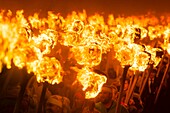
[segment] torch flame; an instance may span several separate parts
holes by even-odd
[[[57,53],[65,52],[62,46],[68,47],[71,52],[72,52],[77,63],[83,67],[78,73],[77,78],[83,86],[86,93],[86,98],[94,98],[98,94],[101,89],[102,85],[106,82],[106,77],[95,73],[89,69],[94,67],[100,65],[102,60],[102,54],[105,54],[112,49],[116,53],[113,57],[117,58],[122,66],[129,65],[131,66],[130,69],[135,70],[144,71],[150,61],[154,61],[154,66],[157,66],[161,59],[160,57],[157,57],[156,52],[161,51],[167,50],[168,53],[170,53],[170,46],[169,42],[170,32],[170,16],[163,16],[159,18],[153,15],[147,15],[123,17],[115,17],[109,14],[107,24],[102,15],[96,14],[91,16],[87,16],[85,9],[82,13],[73,11],[72,13],[66,16],[66,18],[62,17],[59,13],[55,14],[52,11],[48,12],[47,18],[40,18],[39,13],[34,13],[33,16],[29,16],[26,19],[23,14],[24,12],[23,10],[17,11],[15,15],[9,10],[8,11],[2,10],[0,14],[0,73],[4,65],[10,70],[12,62],[13,61],[14,65],[21,69],[26,67],[28,73],[33,72],[37,77],[38,82],[44,82],[46,81],[51,84],[58,83],[62,82],[62,68],[60,62],[66,63],[56,56],[52,56],[56,48],[61,51]],[[161,46],[163,50],[156,48]],[[59,54],[60,56],[63,54]]]
[[[168,54],[170,54],[170,44],[169,42],[167,50]]]
[[[85,67],[79,71],[77,77],[78,81],[83,85],[83,91],[86,91],[85,98],[90,99],[88,98],[93,98],[97,96],[101,90],[102,87],[104,83],[106,83],[107,78],[105,77],[107,76],[101,75],[91,71],[88,67]]]
[[[39,82],[43,82],[47,81],[48,83],[53,84],[57,83],[58,84],[62,81],[62,77],[61,72],[62,74],[62,68],[59,61],[53,57],[49,58],[50,57],[43,57],[43,58],[34,62],[35,65],[31,65],[34,67],[30,67],[34,69],[33,70],[34,73],[37,77],[37,81]]]
[[[83,46],[73,47],[71,50],[73,51],[75,58],[76,59],[78,64],[87,66],[89,67],[93,67],[99,65],[101,61],[102,57],[102,48],[100,46],[96,45],[92,45],[90,46]]]

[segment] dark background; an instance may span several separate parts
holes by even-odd
[[[86,10],[87,14],[91,15],[92,14],[97,13],[105,15],[111,14],[118,15],[125,15],[125,16],[146,14],[149,12],[151,12],[155,14],[163,15],[166,13],[170,13],[170,1],[168,0],[0,0],[0,9],[4,9],[6,10],[11,9],[9,10],[15,11],[19,9],[23,9],[26,16],[27,15],[31,15],[36,12],[37,12],[43,15],[46,14],[47,11],[53,11],[57,13],[61,13],[64,16],[73,11],[81,11],[84,9]]]

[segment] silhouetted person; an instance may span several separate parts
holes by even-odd
[[[96,109],[100,111],[102,113],[115,113],[116,111],[117,102],[116,102],[113,100],[112,99],[113,94],[112,93],[112,88],[109,86],[104,86],[102,87],[101,98],[101,102],[96,103],[95,105]],[[120,110],[121,112],[119,113],[128,113],[128,110],[124,107],[122,105],[120,106]]]
[[[159,85],[158,78],[155,76],[157,71],[156,69],[153,69],[150,74],[148,80],[146,84],[143,92],[141,96],[144,106],[144,108],[143,113],[152,113],[154,109],[154,103],[156,95]]]

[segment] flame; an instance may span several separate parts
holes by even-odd
[[[159,63],[161,61],[161,57],[157,57],[156,54],[157,51],[163,51],[159,48],[153,48],[150,46],[145,46],[147,53],[148,51],[151,55],[151,61],[149,61],[154,63],[154,67],[156,67]]]
[[[149,58],[150,58],[148,54],[144,52],[144,48],[142,46],[135,44],[134,44],[122,45],[124,44],[123,42],[121,47],[121,45],[120,45],[114,48],[118,51],[116,51],[116,55],[115,57],[120,61],[122,66],[129,65],[131,66],[130,69],[135,70],[144,71],[147,67],[148,66]]]
[[[120,61],[122,66],[127,65],[132,65],[133,63],[134,56],[133,53],[131,55],[131,51],[132,53],[130,46],[129,48],[127,44],[126,46],[122,43],[123,44],[119,44],[119,45],[115,47],[115,50],[117,50],[115,58],[116,58]]]
[[[93,45],[89,46],[82,46],[74,47],[70,50],[73,51],[75,59],[76,59],[78,64],[83,65],[90,67],[93,67],[99,65],[101,61],[102,57],[102,48],[100,46],[96,45]]]
[[[169,22],[170,18],[168,15],[162,16],[159,18],[151,14],[138,16],[120,17],[114,17],[113,15],[109,15],[107,21],[104,20],[104,17],[98,14],[95,14],[91,16],[87,16],[86,11],[81,12],[77,12],[73,11],[72,13],[67,15],[66,18],[62,17],[59,13],[56,14],[50,11],[48,13],[47,18],[41,18],[37,12],[27,18],[24,17],[24,11],[20,10],[13,14],[9,9],[8,11],[2,10],[0,13],[0,46],[1,44],[0,53],[0,73],[4,65],[10,70],[12,63],[16,66],[21,69],[26,67],[28,73],[33,72],[37,77],[38,82],[49,82],[50,84],[59,83],[62,81],[62,68],[60,63],[67,62],[62,60],[55,53],[57,49],[62,51],[58,53],[66,52],[62,47],[67,47],[73,54],[75,59],[79,65],[83,67],[78,74],[77,78],[83,86],[83,90],[87,91],[86,94],[86,98],[94,98],[98,93],[104,82],[106,82],[106,77],[97,74],[88,69],[100,65],[102,60],[102,54],[107,54],[111,49],[115,52],[115,56],[112,56],[119,60],[122,66],[129,65],[131,66],[130,69],[144,71],[150,62],[154,62],[154,66],[157,66],[161,59],[161,58],[156,56],[156,51],[162,51],[167,50],[168,53],[170,53],[170,46],[169,42],[170,32],[170,26]],[[163,50],[157,48],[162,46]],[[65,58],[66,60],[70,60],[70,58]],[[68,57],[63,55],[62,57]],[[72,55],[68,55],[69,57]],[[87,89],[90,88],[91,90]]]
[[[23,10],[19,11],[16,12],[16,16],[14,17],[12,17],[12,12],[8,10],[7,15],[6,13],[7,17],[4,14],[5,11],[1,11],[0,16],[0,35],[1,39],[0,44],[2,45],[1,48],[1,57],[0,61],[4,63],[5,65],[6,63],[7,68],[10,69],[11,67],[11,63],[13,56],[13,51],[17,45],[19,41],[25,40],[23,39],[26,38],[22,35],[25,34],[24,29],[23,31],[23,27],[27,26],[27,22],[23,15]],[[11,18],[13,19],[10,19]]]
[[[169,42],[167,50],[168,54],[170,54],[170,44]]]
[[[164,34],[164,43],[162,45],[162,49],[163,47],[165,51],[167,48],[167,52],[169,47],[169,42],[170,32],[170,28],[167,27],[166,30],[165,29],[163,36]]]
[[[78,20],[74,20],[71,25],[69,25],[71,24],[67,25],[67,32],[65,36],[64,34],[64,40],[63,38],[64,42],[64,45],[69,46],[74,46],[81,45],[82,44],[84,40],[83,41],[83,37],[81,37],[81,33],[84,28],[84,23],[82,21]]]
[[[133,65],[129,68],[132,70],[136,70],[143,71],[148,67],[149,58],[150,58],[147,53],[140,51],[139,50],[138,54],[135,54],[134,61]]]
[[[48,54],[50,53],[52,48],[54,48],[55,44],[56,46],[57,38],[55,34],[52,30],[46,29],[48,30],[44,31],[45,32],[39,35],[37,36],[39,37],[30,37],[32,38],[28,41],[32,44],[30,44],[31,48],[32,48],[38,53],[43,54],[41,55]]]
[[[38,57],[36,53],[36,52],[33,51],[33,49],[31,49],[29,45],[24,45],[22,46],[20,47],[22,48],[16,48],[14,52],[13,61],[15,65],[16,66],[21,69],[24,67],[30,66],[28,65],[30,64],[28,63],[33,62],[38,59]],[[29,69],[28,72],[30,72]]]
[[[32,63],[34,65],[30,66],[30,69],[31,67],[34,73],[37,77],[37,81],[40,82],[44,82],[46,81],[51,84],[55,84],[55,83],[59,84],[62,80],[62,78],[63,78],[61,74],[62,72],[62,68],[59,61],[56,58],[52,57],[51,58],[47,57],[43,57],[42,59],[35,61]]]
[[[106,77],[106,76],[98,74],[92,71],[87,67],[85,67],[80,70],[79,71],[77,75],[77,78],[79,82],[83,85],[83,91],[86,91],[85,98],[89,99],[90,98],[94,98],[98,95],[101,90],[102,87],[104,83],[106,83],[107,78]]]

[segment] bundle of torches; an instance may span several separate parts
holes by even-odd
[[[139,16],[119,17],[115,18],[112,14],[108,16],[107,20],[104,20],[104,17],[98,14],[95,14],[91,16],[87,16],[86,11],[80,12],[73,12],[64,18],[60,14],[56,14],[52,12],[48,12],[48,16],[45,18],[40,18],[38,13],[33,14],[32,16],[24,17],[24,11],[20,10],[14,13],[9,10],[7,11],[1,10],[0,15],[0,72],[5,65],[10,70],[12,63],[20,69],[25,68],[27,69],[28,73],[35,73],[38,82],[47,82],[50,84],[59,84],[62,80],[64,74],[63,68],[61,65],[61,59],[57,59],[56,56],[51,55],[55,47],[58,50],[64,50],[61,48],[57,48],[59,44],[69,48],[71,54],[81,68],[79,67],[75,68],[75,71],[77,71],[77,80],[81,83],[83,87],[83,91],[86,91],[86,97],[87,99],[96,97],[101,90],[101,88],[107,80],[106,76],[94,72],[93,67],[100,65],[102,58],[102,54],[106,54],[112,49],[116,53],[112,57],[117,59],[120,63],[122,67],[129,65],[131,70],[145,71],[150,62],[154,63],[154,67],[158,65],[161,59],[161,58],[156,56],[156,52],[161,51],[167,51],[167,53],[170,53],[170,44],[169,40],[170,34],[170,16],[165,16],[157,17],[153,15]],[[90,88],[90,90],[86,90]]]

